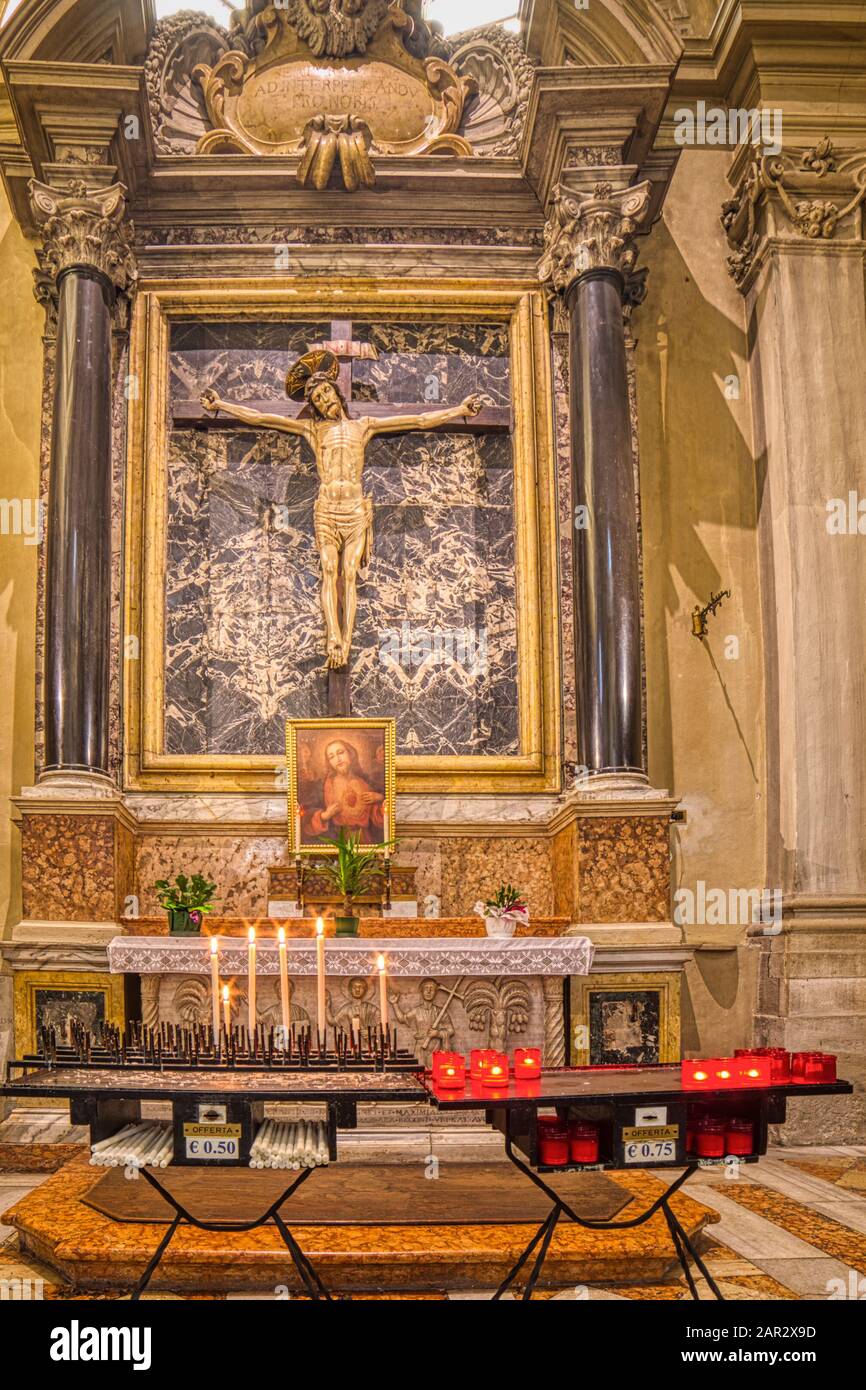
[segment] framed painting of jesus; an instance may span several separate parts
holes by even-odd
[[[359,834],[361,845],[384,847],[394,836],[395,784],[395,720],[346,718],[287,720],[286,731],[289,848],[293,854],[337,853],[332,841],[338,839],[341,829],[347,834]]]

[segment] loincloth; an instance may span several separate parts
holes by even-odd
[[[326,545],[334,546],[339,552],[363,535],[365,542],[359,564],[367,566],[372,555],[372,501],[368,496],[342,505],[317,498],[314,505],[314,526],[315,536],[319,549]]]

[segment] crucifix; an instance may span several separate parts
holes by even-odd
[[[510,411],[484,406],[478,394],[467,396],[459,405],[431,411],[414,404],[381,405],[370,402],[351,404],[353,360],[378,356],[372,345],[352,341],[350,321],[334,321],[331,325],[332,339],[309,350],[290,367],[286,380],[287,402],[257,402],[242,406],[223,400],[211,389],[200,397],[204,413],[191,402],[176,404],[173,423],[179,428],[208,421],[222,425],[221,414],[253,427],[279,430],[305,439],[313,449],[321,485],[314,507],[315,535],[322,568],[322,604],[326,633],[326,666],[341,708],[330,712],[348,713],[348,694],[343,677],[348,665],[357,607],[356,581],[359,568],[369,561],[372,541],[372,500],[363,493],[362,480],[366,446],[376,435],[416,430],[473,430],[508,429]]]

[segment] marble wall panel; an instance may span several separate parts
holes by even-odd
[[[667,816],[636,817],[614,816],[578,818],[577,826],[578,920],[584,922],[662,922],[670,919],[670,824]]]
[[[143,834],[135,839],[135,888],[139,915],[145,917],[162,915],[154,890],[154,883],[160,879],[173,880],[177,874],[199,872],[217,884],[215,899],[219,915],[234,917],[258,917],[267,912],[268,889],[267,868],[287,861],[286,835],[258,836],[226,835],[222,836]]]
[[[111,815],[74,815],[62,814],[24,815],[21,826],[23,918],[30,920],[86,921],[114,921],[121,915],[126,898],[132,891],[132,836],[128,828]]]
[[[511,883],[525,894],[531,915],[551,915],[553,898],[550,859],[550,841],[543,837],[498,837],[474,836],[443,837],[440,841],[442,914],[446,916],[470,915],[473,911],[475,902],[491,896],[502,883]]]
[[[554,332],[551,336],[553,388],[555,463],[556,471],[557,513],[559,532],[559,566],[561,635],[563,758],[567,770],[566,787],[570,780],[570,766],[579,762],[576,719],[573,560],[575,518],[572,482],[571,444],[569,418],[569,380],[568,337],[566,333]]]
[[[172,434],[168,467],[169,513],[166,564],[166,750],[173,753],[281,753],[286,717],[315,717],[328,712],[312,505],[319,487],[311,449],[284,435],[240,429],[229,431],[178,430]],[[374,503],[373,558],[361,582],[352,669],[352,708],[355,715],[394,715],[399,749],[420,754],[518,753],[518,725],[512,452],[508,435],[424,434],[377,439],[367,452],[366,488]],[[499,406],[508,401],[507,343],[502,327],[358,325],[352,331],[376,339],[380,359],[357,364],[358,385],[378,400],[404,401],[419,394],[424,406],[455,403],[477,388]],[[285,351],[287,325],[187,326],[172,344],[174,390],[189,399],[209,385],[237,399],[274,396],[293,353],[326,334],[326,325],[293,325],[291,351]]]

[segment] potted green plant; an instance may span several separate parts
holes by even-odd
[[[173,884],[165,880],[158,880],[155,885],[159,902],[169,915],[169,929],[171,934],[199,934],[203,914],[212,910],[216,885],[197,872],[188,877],[184,874],[178,874]]]
[[[513,935],[517,925],[527,923],[529,919],[528,908],[521,893],[510,884],[502,884],[492,897],[483,902],[478,900],[475,905],[475,912],[484,919],[487,935],[494,937],[507,937]]]
[[[362,894],[379,872],[380,860],[379,850],[395,845],[395,841],[387,841],[374,848],[362,848],[360,832],[348,833],[341,826],[337,838],[328,840],[337,850],[336,856],[330,857],[321,864],[321,870],[331,881],[343,899],[343,915],[335,917],[336,935],[341,936],[358,936],[359,918],[353,911],[354,899]]]

